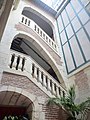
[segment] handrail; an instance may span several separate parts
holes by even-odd
[[[34,60],[29,56],[27,55],[25,55],[21,53],[11,50],[10,53],[9,68],[15,70],[22,72],[24,72],[24,71],[29,73],[30,75],[31,73],[32,78],[35,78],[37,82],[38,82],[42,85],[42,89],[45,88],[46,88],[47,91],[51,91],[49,92],[55,96],[60,97],[60,96],[64,96],[66,92],[54,78],[46,71]]]
[[[55,41],[54,41],[42,30],[34,21],[27,17],[23,15],[21,15],[20,23],[21,23],[30,28],[34,30],[33,31],[37,33],[44,41],[45,42],[57,53],[57,45]]]

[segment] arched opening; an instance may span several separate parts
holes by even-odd
[[[44,67],[44,71],[45,70],[55,79],[59,82],[60,82],[58,79],[56,74],[53,69],[44,56],[44,55],[41,54],[39,50],[35,47],[33,43],[31,42],[29,42],[33,40],[30,38],[28,42],[28,40],[27,40],[24,38],[20,37],[16,37],[16,39],[15,37],[11,45],[11,47],[10,49],[17,51],[32,57],[43,69]]]
[[[31,11],[29,7],[25,7],[22,12],[22,14],[34,21],[45,33],[46,31],[46,34],[54,40],[53,34],[53,30],[50,24],[41,17],[39,17],[43,15],[39,15],[32,11]]]
[[[14,91],[13,92],[11,91],[4,91],[0,92],[0,120],[4,120],[2,119],[6,117],[6,118],[11,116],[13,117],[17,117],[18,119],[21,118],[26,118],[26,120],[30,120],[32,117],[33,104],[31,100],[25,96],[21,94]]]

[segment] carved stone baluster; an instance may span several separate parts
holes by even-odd
[[[25,24],[27,24],[27,17],[25,20]]]
[[[47,85],[46,84],[46,75],[43,74],[43,84],[46,88]]]
[[[47,81],[48,87],[47,88],[50,92],[51,90],[50,79],[48,78],[47,77]]]
[[[35,32],[37,29],[36,24],[34,27]]]
[[[55,86],[55,85],[52,81],[52,92],[55,96],[56,95]]]
[[[30,20],[28,20],[28,26],[30,26]]]
[[[34,76],[34,70],[35,66],[36,65],[32,64],[31,71],[32,76]]]
[[[48,37],[46,35],[46,41],[48,44]]]
[[[17,60],[17,56],[15,55],[14,61],[12,67],[14,67],[16,70]]]
[[[34,70],[34,77],[37,78],[37,67],[35,65]]]
[[[45,41],[45,34],[43,32],[43,38]]]
[[[59,86],[58,90],[59,88],[59,96],[61,96],[61,88]]]
[[[39,75],[38,79],[41,84],[42,82],[42,73],[39,69]]]
[[[15,54],[12,54],[11,57],[10,64],[10,68],[14,67],[13,66],[13,65],[15,58]]]
[[[18,68],[21,72],[22,66],[22,59],[23,59],[20,55],[19,57],[19,63]]]
[[[20,56],[17,57],[16,66],[16,70],[18,70],[20,61]]]
[[[21,70],[24,71],[25,61],[25,57],[23,57],[22,60],[22,66]]]
[[[49,38],[49,42],[48,40],[50,47],[51,45],[51,40]]]
[[[56,91],[57,97],[60,97],[59,91],[59,87],[57,85],[56,87]]]
[[[23,23],[25,18],[22,16],[22,18],[21,22]]]

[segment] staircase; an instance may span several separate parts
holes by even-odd
[[[8,66],[6,70],[6,72],[14,73],[15,74],[22,75],[27,77],[34,83],[44,92],[50,97],[53,97],[58,96],[56,97],[64,96],[66,92],[67,91],[63,88],[62,87],[50,74],[46,71],[35,61],[29,56],[15,51],[14,50],[10,50],[10,56]]]

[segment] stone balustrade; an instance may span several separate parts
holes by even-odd
[[[43,39],[45,43],[46,42],[56,53],[57,51],[57,46],[54,40],[49,37],[36,23],[34,21],[23,15],[22,15],[20,20],[20,24],[21,23],[30,28],[34,30],[32,31],[35,31],[42,39],[42,41]]]
[[[46,71],[34,60],[29,56],[12,50],[10,52],[9,67],[11,69],[19,71],[24,72],[24,71],[30,74],[31,74],[32,78],[35,78],[36,82],[41,84],[42,86],[42,90],[43,88],[46,89],[48,92],[49,90],[51,94],[58,97],[63,96],[64,96],[66,91],[65,92],[65,88],[64,90],[57,81]]]

